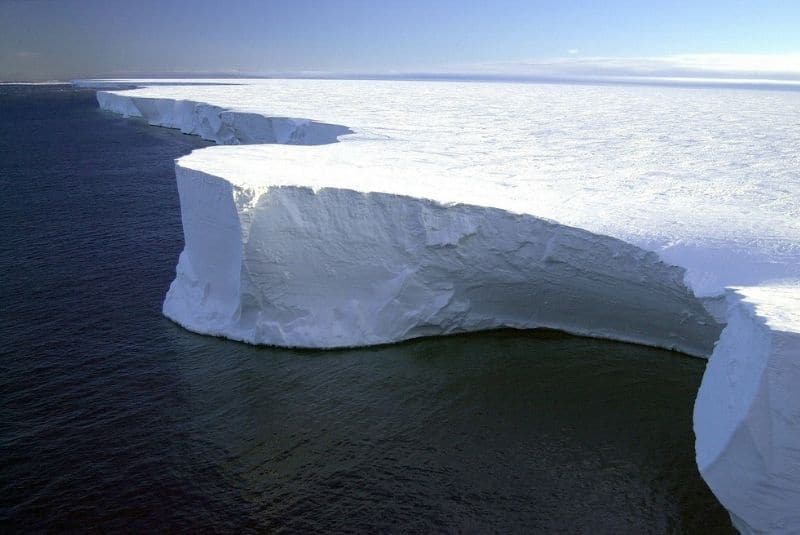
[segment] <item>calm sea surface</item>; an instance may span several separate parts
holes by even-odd
[[[694,462],[691,410],[705,362],[674,353],[547,332],[500,332],[424,340],[371,349],[321,352],[259,348],[189,333],[162,317],[159,310],[183,243],[172,159],[206,144],[198,139],[98,111],[93,92],[61,86],[0,86],[0,491],[0,531],[108,531],[184,530],[217,531],[688,533],[730,533],[728,517],[698,475]]]

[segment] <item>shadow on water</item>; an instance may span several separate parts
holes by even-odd
[[[329,527],[365,529],[388,528],[523,531],[529,530],[583,532],[730,532],[727,518],[698,475],[694,463],[690,413],[705,363],[676,353],[549,332],[499,331],[429,339],[372,349],[320,352],[259,348],[182,333],[174,339],[182,382],[202,407],[194,423],[208,441],[231,458],[224,477],[252,489],[263,489],[252,496],[251,513],[260,525],[306,530]]]
[[[160,316],[160,306],[183,242],[171,160],[206,142],[97,111],[92,92],[52,88],[8,89],[0,87],[0,181],[5,193],[0,218],[5,233],[0,239],[0,433],[0,526],[10,530],[148,530],[425,531],[729,533],[727,516],[698,475],[694,462],[691,410],[705,362],[666,351],[546,332],[501,331],[421,340],[369,349],[321,352],[259,348],[189,333]]]

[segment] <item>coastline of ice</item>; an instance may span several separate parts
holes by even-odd
[[[339,187],[312,188],[307,185],[235,186],[229,178],[204,172],[200,152],[179,161],[176,169],[186,244],[164,306],[164,314],[192,330],[259,344],[324,348],[384,344],[421,336],[507,327],[525,328],[548,327],[583,335],[622,340],[679,350],[696,355],[707,355],[721,328],[682,282],[684,270],[661,263],[655,255],[618,240],[532,217],[474,205],[449,205],[412,197]],[[226,155],[242,160],[239,151],[225,151]]]
[[[694,410],[699,470],[742,532],[788,532],[800,525],[800,396],[793,393],[799,379],[800,197],[797,95],[674,89],[545,87],[489,84],[261,80],[234,86],[167,86],[97,93],[102,108],[228,144],[196,151],[176,162],[186,245],[164,307],[165,315],[194,330],[252,342],[321,347],[383,343],[416,336],[504,326],[558,328],[574,333],[676,348],[691,354],[707,356],[718,337]],[[231,145],[232,143],[294,143],[319,146]],[[723,334],[706,309],[727,324]],[[727,311],[714,307],[727,298]]]
[[[775,281],[758,287],[740,288],[729,292],[727,323],[709,361],[695,405],[694,422],[698,466],[702,475],[719,500],[729,510],[734,525],[743,533],[797,533],[800,523],[800,393],[800,281]]]

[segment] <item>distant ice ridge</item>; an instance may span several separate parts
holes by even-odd
[[[146,119],[149,124],[177,129],[184,133],[197,135],[207,140],[222,144],[238,144],[271,143],[313,145],[336,142],[337,136],[352,133],[348,128],[309,120],[284,117],[266,117],[257,113],[235,112],[219,107],[189,100],[180,100],[125,97],[121,98],[113,93],[98,90],[97,97],[100,108],[129,117],[141,117]]]
[[[676,348],[694,355],[708,355],[717,340],[694,410],[699,470],[743,533],[795,533],[800,525],[800,403],[798,361],[800,250],[798,152],[798,95],[721,93],[704,90],[659,90],[656,100],[639,89],[545,88],[442,84],[288,81],[271,80],[234,87],[163,87],[103,93],[101,106],[229,144],[292,140],[275,134],[275,116],[309,116],[353,128],[341,142],[310,147],[270,145],[209,147],[178,160],[176,167],[186,244],[164,306],[165,314],[193,330],[254,342],[319,347],[381,343],[417,336],[505,326],[558,328],[574,333]],[[586,120],[575,121],[588,97],[594,100]],[[473,104],[453,106],[451,87],[458,86],[459,98]],[[294,119],[307,127],[306,139],[315,139],[313,123]],[[596,123],[614,135],[598,135],[589,128]],[[721,332],[707,309],[728,325]],[[534,90],[538,99],[520,97]],[[247,101],[249,110],[231,105]],[[547,124],[531,127],[542,116]]]

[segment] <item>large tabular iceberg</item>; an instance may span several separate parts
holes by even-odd
[[[164,314],[190,329],[255,343],[310,347],[353,346],[391,342],[413,337],[499,327],[552,327],[579,334],[643,343],[711,357],[694,410],[699,470],[742,532],[800,532],[800,129],[800,93],[701,89],[494,84],[283,80],[258,80],[225,85],[150,85],[134,90],[97,92],[101,107],[214,140],[224,145],[198,150],[175,163],[186,245],[164,304]]]

